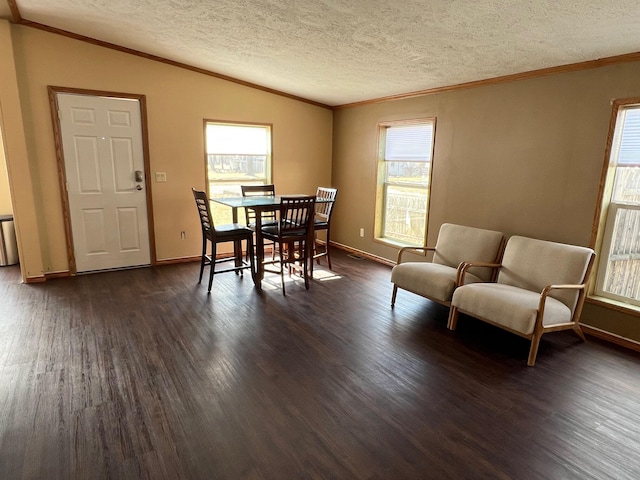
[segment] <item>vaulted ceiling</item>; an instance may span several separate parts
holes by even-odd
[[[636,0],[230,0],[33,0],[0,0],[0,15],[8,15],[9,6],[14,6],[12,19],[36,23],[167,59],[327,105],[333,106],[455,85],[632,53],[640,51],[640,6]]]

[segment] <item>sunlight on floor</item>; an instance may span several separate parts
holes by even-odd
[[[334,272],[322,270],[314,270],[313,277],[314,280],[323,281],[334,280],[343,278],[341,276],[334,273]]]
[[[278,274],[274,274],[266,273],[262,283],[262,289],[266,291],[282,289],[281,288],[280,278]],[[319,270],[315,269],[311,281],[318,281],[323,282],[331,280],[335,280],[343,278],[333,272],[326,270]],[[285,285],[292,283],[304,282],[301,276],[294,274],[291,277],[285,272]]]

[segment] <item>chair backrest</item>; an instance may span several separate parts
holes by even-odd
[[[275,185],[271,184],[267,184],[263,185],[241,185],[242,196],[275,196]]]
[[[209,201],[205,192],[196,190],[197,189],[192,188],[192,190],[201,223],[202,231],[205,236],[213,236],[215,233],[215,231],[211,215]]]
[[[316,199],[322,199],[323,201],[316,202],[315,209],[315,220],[318,221],[329,223],[333,209],[337,194],[337,189],[325,187],[317,187]]]
[[[275,196],[275,184],[264,184],[262,185],[241,185],[242,197],[253,196]],[[255,211],[249,209],[245,209],[246,223],[249,225],[255,224]],[[263,221],[270,222],[275,221],[276,216],[275,212],[263,212],[261,217]]]
[[[513,236],[507,242],[497,282],[541,293],[545,286],[555,284],[583,284],[594,253],[592,249],[584,247],[546,241],[519,236]],[[578,298],[579,291],[558,289],[550,291],[550,295],[565,304],[573,311]]]
[[[314,218],[315,196],[297,196],[295,197],[281,197],[281,203],[279,227],[281,235],[293,234],[298,235],[302,233],[308,233],[310,225]]]
[[[460,225],[446,223],[441,226],[436,244],[433,262],[457,268],[461,262],[466,261],[499,262],[504,244],[504,236],[501,232]],[[468,271],[486,281],[490,281],[496,270],[485,268],[472,268]]]

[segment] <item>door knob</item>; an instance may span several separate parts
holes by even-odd
[[[140,185],[137,185],[136,188],[136,190],[140,191],[141,190],[144,188]]]
[[[143,182],[143,172],[139,170],[136,170],[135,173],[135,181],[138,182]]]

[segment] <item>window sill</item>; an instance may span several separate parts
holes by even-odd
[[[590,304],[596,305],[611,309],[635,316],[640,317],[640,306],[630,305],[630,304],[614,300],[598,296],[588,296],[585,301]]]
[[[374,241],[381,244],[392,247],[399,248],[407,247],[420,248],[422,247],[422,245],[418,246],[418,245],[409,244],[383,237],[375,237]]]

